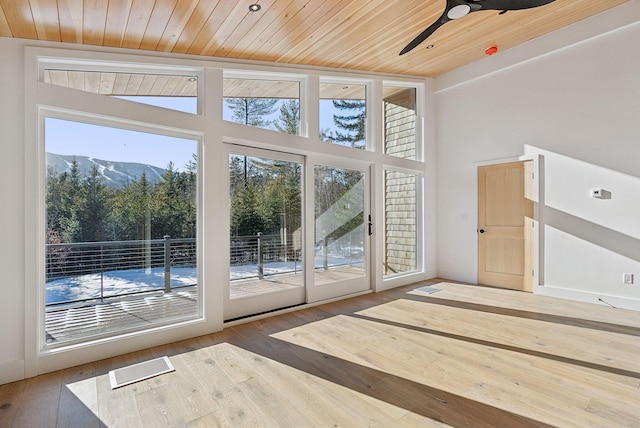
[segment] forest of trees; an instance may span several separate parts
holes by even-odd
[[[77,162],[73,161],[69,170],[58,174],[52,169],[48,169],[46,193],[47,219],[47,243],[60,243],[160,239],[165,235],[169,235],[173,238],[188,238],[195,237],[196,227],[196,162],[195,157],[186,167],[184,172],[178,172],[172,163],[168,164],[160,182],[154,185],[144,175],[117,190],[106,185],[96,166],[87,174],[83,174],[79,171]]]
[[[172,163],[168,164],[161,180],[155,184],[151,183],[144,174],[120,188],[108,187],[96,166],[88,172],[80,172],[75,160],[68,171],[57,173],[51,167],[47,173],[46,200],[47,243],[60,243],[159,239],[166,235],[176,238],[192,238],[196,235],[197,165],[195,157],[183,171],[177,171]],[[230,160],[231,232],[233,236],[255,235],[258,231],[266,235],[279,233],[285,226],[289,234],[301,228],[301,173],[299,164],[233,155]],[[283,133],[298,134],[300,127],[298,99],[284,100],[278,105],[279,99],[233,98],[224,100],[228,108],[232,109],[234,121],[254,126],[266,127],[271,125]],[[335,108],[345,111],[345,115],[335,115],[334,120],[337,130],[330,138],[355,147],[364,140],[365,120],[363,101],[335,100]],[[353,185],[348,176],[331,183],[322,180],[316,184],[327,201],[317,205],[320,209],[332,199],[336,200]],[[265,118],[279,110],[279,115],[272,123]]]

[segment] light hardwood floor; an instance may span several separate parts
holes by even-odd
[[[222,332],[137,352],[0,386],[0,427],[8,427],[261,427],[428,427],[432,426],[483,427],[559,426],[566,427],[640,427],[640,312],[566,301],[507,290],[432,281],[426,283],[350,299],[227,328]],[[107,371],[167,354],[177,371],[111,391]],[[441,290],[430,295],[413,289],[428,283]]]

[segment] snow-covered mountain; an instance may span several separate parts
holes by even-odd
[[[104,160],[82,156],[62,155],[46,152],[47,171],[51,168],[58,174],[70,171],[71,165],[74,160],[77,162],[81,177],[85,177],[89,176],[92,166],[96,165],[103,178],[104,184],[114,188],[119,188],[131,182],[138,180],[144,172],[148,181],[154,184],[162,180],[162,176],[165,172],[165,169],[146,164],[127,162],[121,162]]]

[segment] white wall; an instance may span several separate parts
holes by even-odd
[[[24,154],[22,142],[24,141],[24,122],[22,113],[24,109],[23,70],[23,49],[19,44],[10,43],[9,39],[0,38],[0,105],[0,149],[1,153],[0,174],[0,195],[1,199],[0,218],[0,295],[0,384],[14,379],[24,371],[24,335],[25,331],[24,316],[24,282],[25,253],[24,236],[24,212],[25,202],[22,181],[24,174]]]
[[[633,0],[622,6],[438,78],[436,95],[438,136],[437,155],[438,275],[446,278],[475,282],[477,277],[477,187],[476,170],[479,162],[535,154],[543,155],[544,199],[541,205],[543,287],[537,287],[536,292],[598,303],[600,298],[616,306],[640,309],[640,73],[640,2]],[[602,187],[612,193],[611,200],[591,199],[589,190]],[[622,272],[635,274],[635,285],[622,284]]]

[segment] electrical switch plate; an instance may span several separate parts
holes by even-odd
[[[634,275],[631,273],[623,273],[623,282],[626,284],[633,284],[634,282]]]

